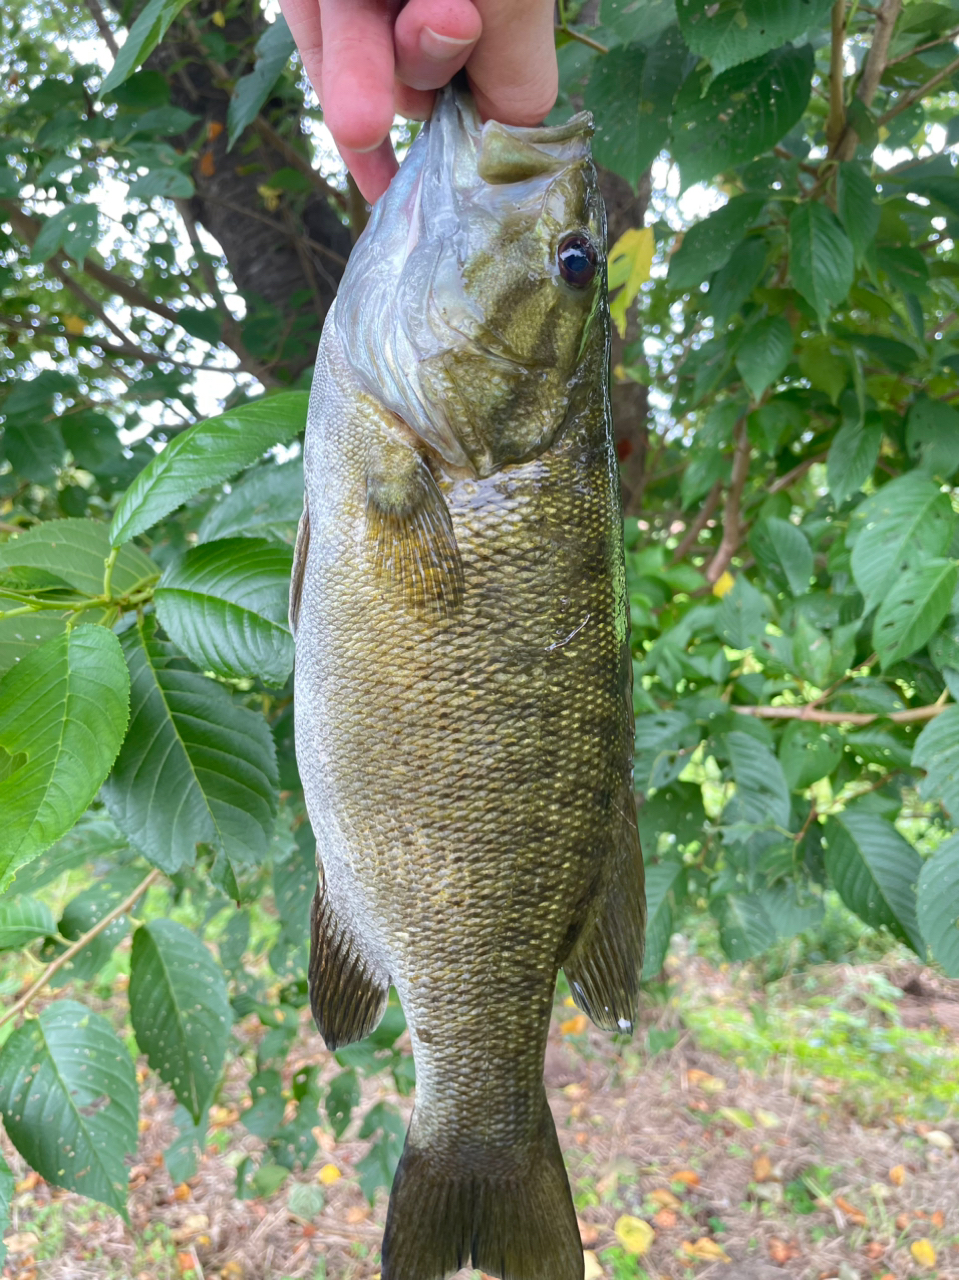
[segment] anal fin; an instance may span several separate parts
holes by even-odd
[[[644,953],[646,914],[644,867],[635,815],[635,802],[631,790],[622,799],[624,814],[618,843],[606,882],[591,905],[576,941],[562,965],[575,1003],[599,1028],[630,1034],[635,1024]]]
[[[463,592],[463,566],[448,508],[422,454],[404,442],[390,439],[383,444],[367,475],[366,539],[377,573],[397,599],[411,611],[447,616],[459,607]]]
[[[389,977],[379,973],[369,964],[350,928],[338,919],[327,897],[322,874],[312,904],[309,970],[309,989],[312,1012],[317,1026],[328,1048],[332,1050],[359,1040],[370,1034],[380,1022],[387,1005],[389,990]]]

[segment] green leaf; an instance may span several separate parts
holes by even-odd
[[[45,221],[33,245],[30,260],[35,263],[45,262],[61,250],[82,267],[87,254],[97,240],[98,234],[98,210],[94,204],[68,205]]]
[[[922,648],[936,631],[948,612],[959,576],[959,568],[954,561],[936,558],[906,570],[894,583],[879,607],[873,627],[873,644],[884,668]]]
[[[709,291],[702,308],[704,313],[713,316],[717,330],[723,329],[741,309],[766,271],[768,259],[768,244],[763,236],[750,236],[735,248],[728,262],[715,273],[710,282]]]
[[[695,224],[686,231],[680,244],[670,258],[667,281],[671,287],[684,291],[696,288],[727,263],[736,247],[741,243],[750,227],[756,222],[766,203],[766,195],[749,193],[730,200],[726,205]]]
[[[145,467],[117,505],[111,528],[111,541],[118,546],[144,531],[205,488],[222,483],[255,461],[273,445],[289,443],[305,425],[309,393],[296,391],[279,393],[245,405],[192,427],[178,436]]]
[[[101,96],[114,90],[126,80],[146,59],[163,38],[175,18],[185,6],[187,0],[150,0],[139,13],[125,41],[116,58],[112,69],[102,83],[100,89]]]
[[[746,960],[769,949],[777,940],[776,931],[761,898],[754,894],[725,894],[713,900],[709,907],[719,922],[720,944],[726,956],[733,961]]]
[[[203,1113],[198,1122],[194,1122],[185,1108],[178,1105],[174,1113],[173,1122],[178,1131],[178,1135],[164,1151],[163,1157],[171,1182],[176,1186],[194,1176],[207,1143],[208,1113]]]
[[[105,562],[111,550],[108,525],[92,519],[62,519],[41,523],[0,545],[0,575],[6,570],[40,569],[54,574],[80,594],[96,597],[103,593]],[[120,549],[111,579],[113,598],[120,598],[141,589],[159,576],[160,569],[136,546],[127,546]]]
[[[205,945],[187,928],[169,919],[152,919],[135,931],[131,956],[129,997],[131,1018],[138,1045],[162,1080],[170,1086],[179,1101],[197,1123],[214,1093],[224,1060],[232,1019],[225,976]]]
[[[64,462],[64,443],[57,421],[27,421],[7,416],[3,434],[1,456],[5,456],[14,472],[19,476],[39,484],[51,485]]]
[[[293,667],[293,641],[287,619],[290,577],[292,569],[292,548],[262,539],[234,538],[204,544],[188,551],[183,560],[166,569],[154,597],[160,621],[170,637],[198,666],[224,677],[257,677],[270,685],[283,685]]]
[[[678,0],[677,9],[681,29],[692,52],[710,60],[714,73],[718,74],[727,68],[760,56],[816,28],[830,12],[831,0],[806,0],[801,5],[792,0],[702,0]]]
[[[26,946],[37,938],[55,934],[56,928],[50,908],[45,904],[28,896],[0,899],[0,951],[16,949]]]
[[[13,1198],[15,1185],[14,1176],[2,1154],[0,1154],[0,1268],[4,1263],[7,1253],[3,1237],[9,1225],[10,1206]]]
[[[777,143],[800,119],[809,100],[814,61],[812,48],[807,44],[798,49],[788,45],[727,71],[712,80],[704,92],[702,75],[691,75],[677,95],[673,119],[673,155],[681,170],[684,188],[710,178],[726,168],[754,158]]]
[[[28,653],[39,645],[65,631],[66,620],[53,612],[38,612],[0,619],[0,677],[22,660]],[[0,593],[0,611],[19,608],[21,601],[6,598]]]
[[[662,969],[673,931],[673,902],[679,881],[684,872],[683,864],[674,860],[646,866],[646,896],[647,910],[646,941],[643,970],[643,979],[648,980],[655,978]]]
[[[303,508],[304,481],[302,459],[296,459],[280,466],[269,463],[254,469],[208,512],[198,530],[198,541],[203,543],[226,537],[262,537],[293,544],[295,540],[298,524]]]
[[[128,849],[127,843],[105,811],[88,810],[64,837],[28,866],[20,869],[10,893],[33,893],[70,870],[94,860],[111,860],[117,852]]]
[[[948,496],[926,477],[915,473],[909,473],[890,482],[859,505],[852,514],[846,541],[852,546],[851,565],[856,584],[865,598],[867,612],[881,602],[904,572],[933,558],[942,556],[949,548],[955,525],[955,517]]]
[[[305,822],[298,828],[293,852],[285,861],[275,863],[273,870],[273,892],[277,915],[280,921],[283,934],[290,943],[301,944],[308,938],[310,910],[318,876],[315,841],[309,823]]]
[[[886,927],[901,940],[907,943],[922,957],[925,951],[917,920],[915,887],[922,864],[918,854],[890,823],[875,814],[849,809],[827,823],[825,861],[828,875],[846,905],[867,924],[875,928]]]
[[[814,561],[812,549],[803,531],[789,521],[772,516],[758,521],[749,537],[749,546],[761,566],[774,577],[784,579],[793,595],[798,596],[809,591],[814,568]]]
[[[779,744],[779,758],[788,786],[793,790],[801,790],[831,773],[843,757],[843,741],[835,727],[794,720],[788,723]]]
[[[38,1016],[17,1026],[0,1051],[0,1109],[7,1135],[28,1164],[50,1183],[109,1205],[126,1218],[128,1171],[124,1158],[137,1150],[138,1093],[133,1062],[107,1020],[77,1002],[67,1000],[48,1005]]]
[[[925,726],[916,741],[912,758],[912,765],[927,772],[919,787],[921,795],[928,800],[940,803],[954,820],[959,819],[959,707],[951,705]]]
[[[736,579],[733,589],[724,595],[717,610],[716,631],[733,648],[743,650],[756,647],[764,637],[770,616],[769,605],[763,596],[748,580],[743,574]]]
[[[918,460],[919,468],[926,473],[944,480],[951,478],[959,467],[959,411],[944,402],[922,397],[913,404],[908,413],[906,431],[906,446],[910,456]]]
[[[791,805],[788,786],[780,762],[766,746],[748,733],[736,730],[727,734],[726,738],[736,789],[737,808],[743,820],[760,825],[774,824],[784,828],[788,826]]]
[[[853,248],[856,264],[862,263],[866,252],[874,241],[880,219],[880,209],[876,201],[876,185],[857,161],[844,161],[837,165],[836,193],[837,211]]]
[[[667,787],[659,789],[654,795],[644,797],[638,811],[638,824],[644,856],[649,863],[657,856],[661,836],[665,836],[672,846],[684,847],[693,842],[703,842],[706,822],[701,789],[698,784],[675,782]]]
[[[602,124],[594,136],[593,151],[597,163],[613,170],[634,186],[668,141],[669,121],[676,92],[681,83],[688,52],[677,27],[671,24],[652,44],[629,44],[618,46],[594,61],[591,76],[584,93],[584,104]]]
[[[832,668],[832,650],[827,636],[803,613],[796,618],[793,631],[792,644],[793,662],[797,673],[820,689],[825,689],[829,682],[829,675]]]
[[[160,168],[156,168],[141,176],[131,183],[128,194],[131,198],[135,198],[147,203],[157,197],[167,199],[189,199],[196,193],[192,179],[179,168],[170,165]]]
[[[855,422],[846,422],[840,428],[831,444],[827,458],[827,482],[836,506],[841,506],[845,499],[860,490],[872,474],[878,458],[882,440],[883,430],[881,422],[867,425]]]
[[[822,920],[824,913],[823,900],[807,893],[803,897],[798,883],[781,883],[763,890],[757,895],[774,930],[778,939],[791,938],[802,932],[816,928]]]
[[[277,775],[273,741],[264,717],[240,705],[223,686],[198,674],[170,644],[156,637],[156,619],[141,618],[120,637],[131,675],[130,732],[102,794],[118,826],[151,862],[169,873],[194,862],[196,844],[202,842],[241,862],[265,856],[277,807]]]
[[[746,331],[737,351],[736,365],[754,401],[758,402],[767,388],[781,376],[789,362],[792,353],[793,335],[788,322],[779,315],[759,320]]]
[[[814,308],[823,329],[835,308],[845,300],[854,279],[854,260],[852,244],[837,219],[824,204],[814,201],[805,201],[796,206],[789,218],[789,238],[790,270],[793,287]]]
[[[231,150],[238,138],[259,113],[295,50],[295,43],[283,16],[279,15],[260,37],[255,47],[256,61],[253,71],[239,79],[232,94],[227,114],[228,138],[227,151]]]
[[[84,626],[55,637],[32,651],[0,680],[0,761],[7,759],[7,772],[0,775],[0,890],[9,882],[18,866],[28,863],[71,828],[93,799],[117,755],[128,723],[130,682],[116,637],[102,627]]]
[[[70,942],[75,942],[87,933],[132,893],[142,881],[144,872],[141,864],[116,867],[104,878],[99,878],[73,898],[65,907],[59,923],[60,934]],[[87,981],[96,975],[109,960],[114,950],[130,931],[131,923],[128,914],[122,914],[83,947],[53,979],[54,986],[74,981]],[[139,903],[134,903],[130,911],[135,911]]]
[[[939,846],[934,855],[923,864],[918,880],[917,909],[918,923],[925,941],[931,949],[935,959],[950,978],[959,977],[959,836],[954,835]]]

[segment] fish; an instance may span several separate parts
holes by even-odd
[[[605,268],[605,216],[590,152],[591,116],[582,112],[559,126],[522,128],[481,121],[467,91],[446,88],[355,246],[319,345],[304,445],[305,501],[295,549],[290,605],[295,644],[295,736],[298,764],[317,847],[318,885],[312,908],[309,983],[314,1018],[329,1050],[360,1040],[377,1027],[393,985],[406,1016],[415,1067],[415,1107],[391,1191],[382,1249],[382,1280],[435,1280],[468,1264],[503,1280],[582,1280],[584,1258],[566,1172],[544,1085],[544,1057],[559,968],[575,1002],[600,1028],[629,1034],[637,1015],[645,926],[644,879],[632,775],[634,730],[621,494],[608,397],[609,329]]]

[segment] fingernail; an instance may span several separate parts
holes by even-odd
[[[420,50],[426,56],[437,61],[448,61],[457,57],[466,49],[475,43],[474,38],[458,39],[440,34],[425,26],[420,35]]]

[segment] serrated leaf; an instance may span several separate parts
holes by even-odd
[[[694,289],[728,262],[733,252],[759,217],[766,203],[766,195],[748,193],[732,199],[724,206],[693,225],[685,234],[681,243],[670,258],[668,276],[669,286],[682,290]]]
[[[690,75],[677,96],[673,117],[672,155],[680,166],[684,188],[710,178],[725,169],[758,156],[785,136],[800,119],[809,100],[814,61],[810,45],[796,49],[789,45],[727,71],[712,80],[703,93],[701,75]]]
[[[757,523],[749,538],[749,545],[760,564],[775,577],[784,578],[794,596],[802,595],[809,591],[814,565],[812,549],[803,531],[789,521],[774,517],[767,517]]]
[[[789,362],[792,353],[793,335],[788,322],[779,315],[759,320],[745,332],[736,355],[736,365],[754,401],[758,402],[767,388],[779,378]]]
[[[144,872],[141,864],[116,867],[104,878],[100,878],[76,895],[64,908],[59,924],[60,935],[73,943],[86,934],[135,890],[143,878]],[[109,960],[115,948],[130,931],[131,923],[129,916],[124,914],[113,921],[82,948],[52,981],[55,986],[74,981],[87,981],[97,974]],[[136,910],[142,898],[130,908]]]
[[[6,570],[41,569],[55,575],[75,591],[88,596],[100,596],[103,590],[105,561],[110,552],[109,526],[97,520],[74,518],[49,521],[37,525],[0,545],[0,575]],[[159,576],[160,569],[136,546],[126,546],[119,551],[112,575],[111,586],[113,598],[120,598],[141,589]]]
[[[882,423],[868,424],[848,422],[841,426],[832,443],[827,458],[827,484],[837,507],[842,505],[845,499],[861,489],[872,474],[875,467],[882,441],[883,432]]]
[[[661,971],[673,931],[673,897],[684,872],[683,864],[674,860],[646,866],[646,893],[647,913],[646,938],[643,971],[643,978],[650,981]]]
[[[826,828],[825,866],[832,883],[849,909],[874,928],[885,927],[923,956],[924,947],[916,916],[916,886],[922,862],[916,852],[891,824],[878,815],[848,808],[836,818],[830,819]]]
[[[26,895],[0,899],[0,951],[22,948],[38,938],[54,934],[56,927],[50,908],[46,904]]]
[[[63,838],[27,866],[19,870],[10,893],[33,893],[68,871],[92,860],[110,860],[117,852],[128,848],[126,840],[119,832],[106,812],[88,810]]]
[[[788,825],[791,804],[788,787],[779,761],[766,746],[747,733],[736,730],[726,735],[739,810],[745,821],[760,824],[774,823],[782,828]]]
[[[758,895],[767,916],[774,929],[778,939],[787,939],[818,926],[824,915],[823,901],[807,892],[803,901],[800,897],[800,886],[795,883],[782,883],[763,890]]]
[[[76,1002],[67,1000],[48,1005],[40,1014],[16,1027],[0,1051],[0,1109],[7,1135],[30,1166],[48,1182],[109,1205],[126,1217],[128,1170],[124,1158],[136,1150],[137,1138],[138,1095],[133,1062],[107,1020]]]
[[[765,634],[770,615],[768,602],[743,574],[736,578],[734,587],[722,597],[716,613],[716,633],[734,648],[742,650],[755,647],[760,644]]]
[[[293,544],[303,507],[304,480],[302,458],[280,465],[266,464],[251,471],[219,502],[205,516],[198,530],[198,541],[202,543],[229,537],[261,537]]]
[[[129,196],[149,203],[153,198],[176,199],[190,199],[195,193],[194,183],[188,175],[178,168],[171,165],[152,169],[132,182],[129,188]]]
[[[949,611],[959,572],[955,561],[933,558],[922,564],[909,568],[895,581],[879,607],[873,627],[873,644],[884,668],[922,648],[935,632]]]
[[[881,210],[876,202],[876,185],[857,161],[844,161],[837,164],[836,193],[837,211],[852,245],[856,262],[861,263],[878,230]]]
[[[907,419],[906,432],[906,446],[910,456],[918,460],[921,471],[944,480],[951,478],[959,467],[959,411],[944,402],[922,397],[911,406]]]
[[[155,617],[141,618],[120,637],[131,675],[130,733],[102,793],[118,826],[150,861],[169,873],[193,862],[197,843],[202,842],[241,862],[265,856],[277,807],[277,776],[274,744],[264,717],[239,704],[222,685],[200,675],[166,642],[157,638]]]
[[[283,15],[279,15],[260,37],[256,45],[256,61],[253,71],[239,79],[232,93],[227,116],[228,138],[227,151],[231,150],[238,138],[259,113],[295,50],[295,43]]]
[[[100,92],[101,96],[114,90],[126,80],[145,60],[163,38],[172,22],[185,6],[187,0],[150,0],[140,11],[122,47],[116,57],[113,67],[101,85]]]
[[[789,260],[793,287],[813,307],[823,328],[835,308],[845,300],[854,279],[854,261],[852,244],[837,219],[825,205],[816,201],[805,201],[796,206],[789,218]]]
[[[136,930],[132,946],[129,995],[131,1018],[138,1045],[154,1069],[197,1123],[214,1093],[223,1064],[232,1021],[225,975],[204,945],[187,927],[168,919],[153,919]]]
[[[18,663],[33,649],[65,631],[66,620],[53,612],[38,612],[0,619],[0,677]],[[6,598],[0,593],[0,612],[21,607],[21,601]]]
[[[117,639],[112,633],[98,626],[83,626],[38,645],[0,680],[0,761],[6,759],[7,769],[0,776],[0,890],[8,884],[17,868],[30,861],[69,830],[91,802],[118,754],[127,726],[129,707],[129,679]]]
[[[801,790],[829,774],[839,763],[843,755],[843,743],[837,729],[832,726],[827,726],[795,720],[788,723],[779,744],[779,758],[788,785],[794,790]]]
[[[713,0],[678,0],[677,11],[681,29],[692,52],[710,60],[714,72],[718,74],[727,68],[760,56],[818,27],[830,10],[832,0],[806,0],[801,5],[792,0]]]
[[[179,435],[145,467],[120,501],[114,514],[110,535],[113,544],[118,546],[144,531],[205,488],[222,483],[252,464],[274,445],[289,443],[305,425],[309,394],[298,392],[280,392],[196,425]]]
[[[746,960],[767,950],[776,942],[776,931],[761,899],[756,894],[724,894],[710,903],[710,909],[719,922],[720,943],[725,954],[731,961]]]
[[[160,622],[173,641],[200,667],[227,678],[259,676],[268,685],[283,685],[293,667],[293,641],[288,622],[289,585],[292,568],[292,548],[260,539],[234,538],[207,543],[193,549],[164,573],[154,596]]]
[[[852,545],[851,566],[856,584],[865,597],[867,612],[884,599],[901,574],[913,566],[942,555],[948,550],[955,525],[955,516],[948,497],[926,477],[915,473],[907,473],[886,485],[859,505],[853,513],[847,533],[847,543]]]
[[[98,210],[94,204],[68,205],[57,213],[46,219],[32,247],[30,260],[35,263],[45,262],[61,250],[82,267],[87,254],[96,241],[98,234]]]
[[[14,472],[20,477],[45,485],[51,485],[64,461],[64,443],[57,421],[27,421],[7,416],[2,443],[2,451]]]
[[[926,776],[920,784],[920,792],[925,799],[941,803],[954,820],[959,819],[959,707],[952,705],[925,726],[916,741],[912,757],[913,767],[926,770]]]
[[[959,977],[959,836],[954,835],[941,844],[932,857],[924,862],[919,876],[917,898],[917,914],[922,936],[931,948],[934,958],[950,977]]]

